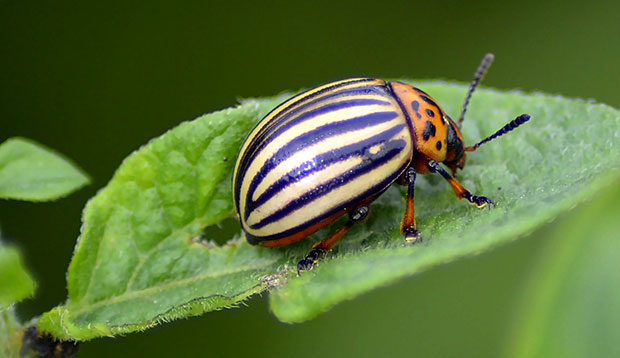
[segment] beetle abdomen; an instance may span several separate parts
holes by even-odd
[[[400,108],[383,81],[375,79],[353,79],[325,85],[293,97],[276,108],[262,120],[250,134],[243,146],[236,165],[233,184],[235,203],[243,228],[252,243],[280,239],[311,228],[318,229],[320,223],[362,201],[381,193],[401,174],[411,160],[413,153],[413,146],[409,126]]]

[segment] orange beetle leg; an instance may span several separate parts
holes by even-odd
[[[347,223],[327,238],[315,244],[309,254],[302,260],[298,264],[298,274],[312,269],[315,263],[317,263],[321,258],[325,256],[330,249],[342,238],[352,225],[363,220],[367,217],[369,210],[369,206],[363,205],[356,208],[349,213],[349,219]]]
[[[417,229],[416,225],[414,209],[414,186],[416,175],[414,168],[408,168],[403,175],[403,180],[408,186],[408,190],[406,202],[406,207],[404,217],[401,223],[401,231],[405,236],[405,242],[413,244],[420,242],[422,242],[422,238]]]
[[[482,208],[488,205],[496,205],[493,201],[486,197],[473,195],[466,189],[434,160],[429,160],[427,165],[430,171],[441,174],[448,182],[452,187],[458,199],[460,200],[463,198],[467,199],[471,204],[477,206],[478,208]]]

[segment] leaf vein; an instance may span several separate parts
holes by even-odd
[[[90,304],[82,308],[74,310],[73,313],[77,315],[87,312],[93,311],[98,308],[103,306],[115,304],[132,299],[137,298],[161,291],[171,289],[188,284],[207,279],[211,279],[240,272],[256,270],[261,268],[270,266],[278,260],[276,259],[270,259],[268,260],[263,260],[256,264],[224,270],[220,270],[213,272],[206,272],[202,274],[184,279],[166,282],[143,289],[115,296]]]

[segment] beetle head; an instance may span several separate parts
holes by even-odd
[[[446,136],[447,148],[446,157],[443,162],[452,172],[455,176],[457,169],[464,169],[466,158],[466,154],[464,141],[458,127],[452,119],[448,116],[446,116],[448,120],[447,137]]]
[[[530,115],[523,114],[508,123],[503,127],[492,135],[479,142],[473,146],[465,147],[464,141],[459,129],[461,126],[471,97],[477,86],[486,73],[494,58],[493,54],[490,53],[485,55],[478,68],[467,92],[458,121],[458,124],[448,117],[449,123],[447,130],[447,150],[446,157],[443,163],[452,170],[454,176],[457,170],[464,168],[466,159],[466,152],[471,151],[475,151],[479,146],[496,138],[516,128],[530,119]]]

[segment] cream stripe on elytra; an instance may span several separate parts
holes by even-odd
[[[353,168],[362,162],[362,157],[353,157],[343,161],[337,162],[321,171],[315,172],[297,182],[291,184],[277,194],[265,203],[251,212],[246,222],[248,226],[252,225],[267,217],[291,202],[294,199],[308,192],[317,186],[325,183]]]
[[[388,105],[381,105],[373,104],[371,105],[361,105],[353,107],[348,107],[331,111],[311,118],[311,120],[305,120],[293,126],[282,133],[274,140],[264,146],[256,152],[252,162],[264,163],[276,151],[281,147],[294,140],[300,135],[318,127],[332,123],[341,122],[370,113],[388,110],[394,110]],[[327,101],[311,108],[310,110],[322,107],[328,104],[334,104],[344,102],[343,98],[337,100]],[[375,99],[379,96],[363,96],[362,99]],[[247,172],[251,170],[248,165]],[[385,99],[380,96],[379,99]]]
[[[300,164],[317,156],[337,148],[341,147],[346,143],[355,143],[361,138],[367,138],[386,129],[393,127],[395,122],[384,122],[377,125],[372,126],[330,137],[313,145],[307,147],[297,152],[283,162],[280,163],[266,175],[256,188],[252,196],[252,200],[257,200],[260,195],[277,180]],[[249,169],[247,173],[251,173]]]
[[[255,156],[247,167],[244,183],[242,187],[242,191],[247,190],[247,185],[249,185],[248,178],[253,178],[256,173],[262,166],[269,159],[279,150],[301,135],[319,127],[330,124],[347,121],[360,116],[375,112],[379,112],[390,109],[389,106],[377,105],[366,105],[350,108],[345,108],[333,111],[300,123],[287,130],[278,136],[277,139],[264,146]]]
[[[407,148],[401,151],[399,156],[391,160],[369,172],[359,176],[349,182],[345,185],[330,191],[329,195],[323,196],[300,208],[292,212],[281,219],[255,230],[246,226],[245,229],[251,234],[259,237],[285,231],[293,228],[311,220],[317,216],[317,213],[323,213],[328,212],[339,206],[344,202],[348,201],[360,194],[365,192],[380,183],[384,178],[384,173],[392,173],[392,175],[404,169],[411,159],[410,155],[412,149],[409,142],[407,142]],[[403,137],[409,135],[405,130],[402,134]],[[377,175],[377,172],[382,173],[382,175]]]
[[[365,78],[358,78],[335,82],[304,92],[290,99],[279,106],[266,116],[262,127],[276,117],[281,116],[309,102],[333,93],[356,88],[361,88],[376,85],[382,85],[386,83],[381,80]],[[322,91],[326,91],[318,95],[315,95]],[[331,86],[332,90],[328,90]],[[290,105],[294,103],[294,107]]]
[[[354,78],[331,83],[306,91],[295,96],[281,104],[264,117],[256,126],[245,140],[240,150],[240,153],[246,153],[248,148],[253,143],[252,139],[264,130],[268,126],[273,124],[273,119],[283,115],[311,101],[316,100],[321,97],[339,91],[370,86],[380,86],[385,85],[385,81],[377,79],[367,78]],[[236,180],[238,173],[240,161],[243,156],[239,156],[233,172],[233,179]],[[322,90],[326,92],[318,95]],[[327,90],[330,88],[335,88],[332,90]],[[348,85],[344,83],[350,83]]]
[[[265,162],[271,158],[278,150],[305,133],[322,126],[333,123],[342,122],[371,113],[392,109],[392,107],[383,105],[360,105],[362,106],[349,107],[328,112],[312,118],[311,120],[305,120],[283,132],[275,139],[260,149],[252,159],[245,169],[244,175],[240,192],[247,193],[251,182]],[[242,196],[240,202],[240,208],[243,213],[245,204],[245,196]],[[335,104],[341,101],[334,101]]]

